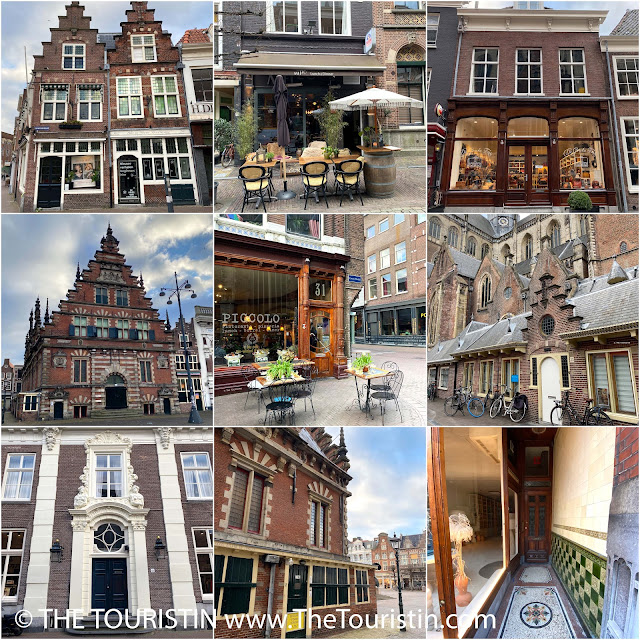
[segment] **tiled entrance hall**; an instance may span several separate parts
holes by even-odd
[[[496,614],[496,627],[489,633],[488,638],[586,638],[590,637],[584,630],[569,598],[551,565],[525,565],[518,570],[511,588],[505,595]]]

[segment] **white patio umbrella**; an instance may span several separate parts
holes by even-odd
[[[378,133],[378,122],[377,111],[378,107],[386,108],[409,107],[419,108],[423,107],[423,102],[412,98],[378,88],[374,87],[364,91],[332,101],[329,104],[332,109],[336,109],[350,111],[367,109],[373,106],[375,110],[375,126],[376,136]]]

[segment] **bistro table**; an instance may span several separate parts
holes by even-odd
[[[360,410],[368,414],[371,414],[370,388],[371,380],[387,376],[391,372],[370,365],[368,372],[357,371],[351,368],[345,370],[354,377]],[[366,393],[358,387],[357,379],[367,380]],[[361,401],[363,396],[365,396],[364,405]]]
[[[259,371],[264,372],[268,370],[272,365],[276,364],[276,361],[269,361],[265,362],[254,362],[250,364]],[[293,368],[298,368],[310,366],[314,364],[311,360],[300,359],[291,361],[291,363]]]
[[[373,197],[383,198],[392,197],[395,191],[396,177],[396,165],[394,155],[394,151],[402,151],[397,147],[387,145],[382,147],[365,147],[357,145],[365,159],[364,170],[364,177],[366,190],[367,194]]]
[[[305,378],[294,372],[292,378],[273,380],[269,381],[266,376],[259,376],[255,379],[261,384],[263,388],[278,387],[282,387],[282,395],[273,399],[272,405],[276,405],[271,409],[275,414],[279,413],[278,422],[283,423],[287,413],[291,410],[295,421],[294,398],[289,395],[288,388],[305,381]],[[269,409],[267,408],[265,419],[265,424],[267,418]]]

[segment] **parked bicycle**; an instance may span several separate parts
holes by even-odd
[[[229,166],[233,163],[235,156],[235,152],[234,143],[229,143],[231,144],[226,145],[222,153],[221,158],[221,164],[224,168]]]
[[[554,396],[547,396],[554,401],[555,405],[551,411],[550,418],[552,425],[563,425],[567,419],[567,425],[612,425],[612,420],[605,411],[606,405],[596,405],[592,407],[593,399],[588,397],[582,417],[580,417],[572,405],[569,399],[569,392],[568,390],[563,393],[563,397],[560,401]]]
[[[487,407],[491,405],[495,396],[492,396],[490,390],[488,390],[484,400],[479,397],[474,397],[469,400],[467,406],[468,411],[470,415],[476,418],[481,417],[484,413]]]
[[[526,396],[518,392],[515,393],[510,402],[507,402],[506,397],[512,391],[505,385],[500,385],[500,387],[504,387],[504,391],[500,392],[497,398],[493,400],[490,409],[490,417],[495,418],[503,410],[503,415],[507,415],[515,422],[520,422],[524,417],[528,409],[528,400]]]
[[[436,384],[435,382],[431,382],[428,386],[428,399],[433,401],[436,397]]]
[[[446,415],[451,417],[452,416],[459,411],[464,415],[464,408],[467,404],[471,395],[471,387],[462,388],[455,389],[453,395],[445,400],[444,405],[444,410]]]

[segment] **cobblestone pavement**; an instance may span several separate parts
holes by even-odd
[[[391,621],[388,617],[382,620],[381,615],[398,614],[398,594],[396,590],[378,590],[378,605],[377,609],[381,627],[373,629],[366,628],[365,624],[359,629],[352,629],[331,635],[332,638],[359,639],[365,640],[383,638],[419,638],[424,640],[426,635],[425,628],[426,592],[422,591],[403,591],[403,609],[406,617],[412,611],[414,615],[413,627],[407,627],[407,631],[401,631],[396,627],[391,629]],[[417,617],[422,615],[422,621]]]
[[[395,195],[391,198],[373,198],[363,193],[363,206],[355,195],[352,203],[346,195],[343,199],[342,207],[339,206],[339,198],[328,194],[329,210],[353,211],[371,213],[401,212],[408,213],[426,213],[426,171],[424,157],[408,156],[401,156],[396,159],[397,171]],[[219,182],[215,212],[241,212],[243,198],[241,182],[237,179],[238,169],[234,167],[223,168],[216,164],[214,180]],[[269,203],[265,201],[268,212],[294,212],[303,211],[305,201],[299,198]],[[300,195],[303,191],[300,175],[288,178],[288,188]],[[312,198],[307,205],[307,212],[313,211],[328,210],[322,197],[318,205]],[[280,191],[283,187],[279,169],[275,169],[273,181],[276,191]],[[332,173],[328,180],[330,194],[334,193],[334,179]],[[253,204],[244,210],[252,210]]]
[[[359,350],[367,349],[371,351],[374,364],[381,364],[388,360],[395,361],[405,375],[399,398],[402,415],[402,421],[393,401],[386,404],[385,425],[424,426],[426,422],[426,394],[425,349],[418,347],[408,347],[377,345],[356,345]],[[308,400],[306,413],[303,401],[296,404],[296,426],[371,426],[382,425],[379,406],[373,409],[372,417],[359,410],[353,375],[345,379],[326,378],[318,380],[314,395],[315,419]],[[258,410],[258,399],[253,393],[247,401],[245,392],[230,395],[217,396],[214,401],[214,414],[215,426],[255,426],[263,423],[265,415],[263,406]]]
[[[144,415],[132,418],[110,419],[94,419],[88,418],[82,419],[56,420],[54,425],[92,426],[97,427],[150,425],[165,426],[188,426],[189,413],[171,414],[172,415],[157,414],[152,416]],[[30,425],[37,425],[41,426],[46,423],[42,422],[25,421],[19,422],[11,413],[5,412],[3,419],[3,426],[19,426],[24,427]],[[200,411],[199,414],[202,419],[202,426],[211,426],[213,420],[212,411]]]
[[[500,415],[492,420],[489,415],[489,408],[487,407],[484,414],[479,418],[475,418],[469,414],[467,408],[464,409],[464,414],[458,412],[452,417],[447,416],[444,411],[444,398],[437,398],[432,401],[428,401],[427,410],[427,424],[430,426],[529,426],[536,426],[537,423],[528,422],[526,414],[522,422],[518,423],[513,422],[509,416]]]

